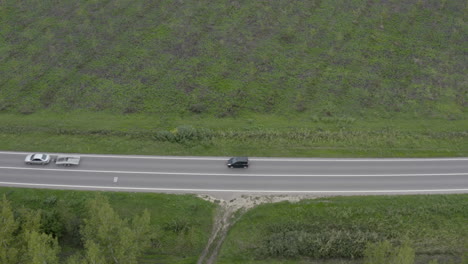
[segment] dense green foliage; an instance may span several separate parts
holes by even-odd
[[[88,200],[86,208],[86,215],[80,230],[84,247],[86,251],[85,256],[86,261],[81,262],[90,264],[99,263],[119,264],[117,263],[137,264],[140,257],[149,248],[151,239],[155,239],[156,235],[150,226],[150,216],[147,209],[140,215],[133,216],[131,220],[121,218],[110,205],[105,196],[97,195],[94,199]]]
[[[71,263],[114,263],[113,260],[117,260],[121,263],[134,263],[138,256],[138,263],[152,263],[156,260],[163,263],[195,263],[210,235],[215,206],[210,203],[188,195],[178,195],[135,193],[117,193],[109,192],[100,194],[97,200],[95,192],[46,190],[11,188],[0,187],[0,196],[6,195],[13,209],[14,215],[23,217],[17,219],[28,219],[37,214],[23,212],[39,212],[33,226],[37,226],[35,234],[26,233],[28,237],[27,241],[44,241],[50,244],[56,239],[61,249],[59,256],[63,264],[67,260]],[[11,221],[11,217],[6,217],[7,221],[0,228],[0,232],[10,255],[5,254],[4,248],[0,245],[0,260],[13,257],[19,254],[11,251],[12,245],[19,246],[7,239],[6,233],[18,234],[10,230],[17,230],[18,226]],[[23,246],[21,253],[29,248],[38,249],[29,253],[32,259],[34,252],[40,251],[41,247]]]
[[[39,264],[59,264],[58,252],[60,251],[57,238],[50,234],[45,233],[41,228],[41,211],[26,209],[14,210],[10,202],[6,198],[3,194],[0,203],[0,263],[5,264],[18,264],[22,263]]]
[[[380,247],[378,242],[387,241],[396,245],[404,244],[400,251],[407,259],[413,249],[416,255],[416,263],[426,263],[432,259],[438,259],[440,263],[459,263],[468,248],[468,195],[379,196],[321,198],[313,200],[306,200],[296,203],[283,203],[263,205],[248,212],[236,223],[230,231],[222,249],[219,263],[269,263],[273,260],[278,261],[284,259],[287,264],[289,259],[298,261],[304,258],[314,261],[330,259],[338,260],[360,260],[364,257],[366,248],[368,258],[378,258],[375,248]],[[391,245],[387,245],[381,252],[389,256]],[[369,249],[369,243],[378,245]]]
[[[466,2],[461,0],[445,1],[432,0],[384,1],[349,0],[253,1],[182,1],[172,0],[150,1],[117,0],[101,1],[61,1],[5,0],[0,2],[0,110],[29,113],[43,109],[62,110],[89,109],[98,111],[107,110],[117,113],[147,112],[164,114],[205,113],[221,117],[234,116],[243,112],[270,113],[289,113],[306,112],[324,116],[392,115],[399,112],[428,117],[461,118],[468,103],[466,68]]]

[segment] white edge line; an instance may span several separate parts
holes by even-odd
[[[464,173],[446,173],[412,174],[308,174],[245,174],[223,173],[202,173],[168,172],[156,172],[134,171],[109,171],[97,170],[59,169],[34,168],[14,167],[0,167],[0,169],[21,170],[47,171],[70,172],[97,173],[129,174],[161,175],[176,175],[199,176],[222,176],[227,177],[231,176],[242,177],[419,177],[442,176],[463,176],[468,175],[468,172]]]
[[[101,186],[72,185],[50,184],[24,183],[8,182],[0,182],[1,185],[31,186],[34,187],[56,187],[65,188],[88,189],[114,190],[157,191],[172,191],[195,192],[237,192],[260,193],[416,193],[425,192],[423,193],[432,192],[468,192],[468,189],[433,189],[411,190],[355,190],[351,191],[337,190],[301,190],[303,191],[295,190],[242,190],[220,189],[195,189],[173,188],[158,188],[136,187],[123,187]]]
[[[340,159],[320,158],[278,158],[256,157],[251,157],[250,160],[253,161],[274,161],[303,162],[398,162],[431,161],[468,161],[468,157],[452,158],[361,158],[363,159],[355,158],[344,158]],[[222,160],[226,160],[230,157],[199,157],[165,156],[155,156],[133,155],[109,155],[89,154],[85,154],[73,153],[73,155],[79,155],[83,157],[108,158],[125,159],[148,159],[171,160],[210,160],[217,161]],[[4,152],[0,151],[0,154],[21,155],[25,155],[33,153],[31,152]],[[44,154],[55,155],[67,155],[67,153],[46,153]]]

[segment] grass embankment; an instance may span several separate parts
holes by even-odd
[[[100,192],[108,198],[112,207],[123,218],[129,219],[143,212],[144,208],[150,212],[152,229],[156,235],[150,250],[145,254],[140,263],[191,263],[195,263],[204,248],[210,234],[214,215],[215,205],[211,203],[189,195],[177,195],[145,193]],[[48,227],[53,227],[53,232],[59,236],[59,241],[63,255],[68,256],[81,249],[81,244],[79,232],[79,227],[82,223],[85,203],[89,199],[95,197],[96,192],[28,189],[0,187],[0,198],[5,194],[15,210],[23,207],[33,209],[43,209],[43,219]]]
[[[343,157],[417,157],[468,156],[468,122],[461,120],[446,121],[438,119],[426,120],[401,119],[383,120],[366,120],[351,118],[320,118],[303,114],[298,116],[284,117],[264,115],[252,115],[235,118],[215,118],[192,116],[183,117],[171,116],[157,116],[138,114],[118,116],[110,114],[89,112],[61,114],[46,112],[29,115],[9,114],[0,114],[0,150],[91,153],[173,155],[205,155],[222,156],[239,155],[262,156]]]
[[[1,149],[70,152],[195,155],[320,156],[467,156],[467,95],[466,86],[466,4],[464,0],[442,1],[368,1],[362,0],[300,1],[149,1],[116,0],[102,1],[25,1],[5,0],[0,6],[0,107]],[[197,130],[185,130],[182,136],[169,134],[181,125],[193,125]],[[25,117],[12,116],[12,113],[33,114]],[[64,111],[71,113],[71,117],[56,114]]]
[[[97,111],[108,110],[118,113],[140,112],[166,114],[204,113],[222,117],[235,116],[243,112],[280,114],[305,112],[328,116],[371,114],[381,117],[399,113],[415,113],[421,117],[458,118],[467,107],[466,78],[466,2],[462,0],[440,1],[368,1],[364,0],[234,1],[113,0],[105,1],[27,1],[5,0],[0,6],[0,109],[13,112],[32,113],[45,109],[62,110],[88,109]]]
[[[366,243],[385,240],[398,244],[407,239],[416,252],[416,263],[425,263],[437,258],[440,263],[461,263],[462,255],[468,252],[468,194],[457,195],[384,196],[342,197],[322,198],[292,203],[286,202],[262,205],[247,212],[231,229],[220,252],[218,263],[260,264],[273,263],[281,264],[292,263],[362,263],[363,253]]]

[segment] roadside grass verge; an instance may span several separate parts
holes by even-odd
[[[204,248],[210,234],[216,205],[190,195],[179,195],[148,193],[98,192],[108,198],[111,205],[121,218],[130,218],[146,209],[151,213],[151,227],[156,235],[156,239],[151,242],[151,248],[142,258],[140,263],[177,263],[181,264],[190,263],[195,263]],[[0,187],[0,198],[5,194],[15,210],[22,208],[41,209],[45,220],[45,228],[50,229],[57,233],[63,256],[70,255],[82,249],[79,232],[79,227],[82,222],[85,204],[87,200],[95,197],[96,192],[86,191],[29,189]]]
[[[266,115],[247,115],[237,118],[220,118],[193,116],[160,116],[136,114],[120,116],[106,113],[78,112],[63,114],[45,112],[31,115],[9,114],[0,114],[0,150],[30,151],[121,154],[227,156],[236,155],[262,156],[319,157],[433,157],[468,156],[468,122],[464,119],[451,121],[439,119],[424,120],[401,117],[397,119],[358,119],[347,117],[331,118],[303,115],[286,117]]]
[[[274,263],[280,264],[299,263],[361,263],[364,249],[368,243],[385,240],[397,245],[407,240],[416,251],[416,263],[426,263],[436,258],[440,263],[459,263],[468,249],[468,194],[459,195],[376,196],[335,197],[305,200],[295,203],[285,202],[261,205],[245,213],[239,221],[230,230],[221,250],[217,263],[249,263],[253,264]]]

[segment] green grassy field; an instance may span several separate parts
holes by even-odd
[[[140,263],[175,263],[183,264],[188,263],[195,263],[205,246],[211,232],[215,208],[214,204],[189,195],[172,195],[166,194],[144,193],[100,192],[109,199],[111,205],[122,218],[131,218],[147,209],[150,213],[151,219],[151,227],[156,236],[156,240],[152,242],[151,248],[140,261]],[[5,194],[15,210],[22,208],[39,209],[43,210],[44,219],[57,222],[54,226],[57,230],[63,257],[82,249],[78,228],[82,224],[85,202],[90,199],[95,197],[96,192],[29,189],[0,187],[0,198]]]
[[[0,150],[195,155],[316,156],[373,156],[390,157],[467,156],[468,99],[466,69],[466,2],[461,0],[447,1],[368,1],[362,0],[304,1],[148,1],[115,0],[101,1],[23,1],[5,0],[0,6]]]
[[[291,203],[286,202],[262,205],[247,212],[231,229],[221,250],[218,263],[249,263],[253,264],[274,263],[280,264],[295,263],[362,263],[362,256],[366,243],[386,240],[397,244],[407,239],[416,252],[416,263],[427,263],[431,260],[437,259],[441,263],[461,263],[463,253],[467,255],[468,245],[468,194],[456,195],[383,196],[342,197],[322,198]]]
[[[361,115],[383,117],[402,112],[424,117],[460,118],[468,103],[466,69],[466,2],[462,0],[446,1],[368,1],[364,0],[302,1],[176,1],[172,0],[152,1],[111,0],[107,1],[23,1],[5,0],[0,6],[0,90],[0,110],[25,113],[31,113],[42,109],[67,110],[87,109],[120,113],[142,112],[160,114],[205,113],[221,117],[235,116],[244,112],[277,114],[307,112],[321,116]]]

